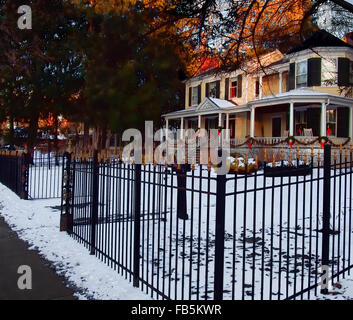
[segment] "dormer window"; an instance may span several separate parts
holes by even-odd
[[[296,87],[298,88],[307,86],[308,70],[308,65],[307,61],[304,61],[297,63],[297,68],[296,83]]]

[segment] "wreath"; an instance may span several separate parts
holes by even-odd
[[[293,149],[293,145],[296,141],[296,140],[294,136],[291,136],[287,138],[287,142],[289,145],[291,149]]]

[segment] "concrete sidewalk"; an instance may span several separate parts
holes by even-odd
[[[20,240],[15,232],[11,230],[0,215],[0,300],[72,300],[76,299],[73,295],[74,291],[66,287],[64,283],[64,279],[56,274],[54,270],[50,268],[50,263],[39,256],[38,253],[32,250],[28,250],[28,246],[24,241]],[[20,290],[17,284],[18,280],[21,275],[17,273],[18,269],[22,264],[31,267],[32,273],[32,290]]]

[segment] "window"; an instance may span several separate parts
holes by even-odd
[[[336,136],[336,129],[337,117],[337,113],[335,109],[331,109],[326,111],[327,121],[327,136]]]
[[[333,58],[327,58],[323,59],[322,60],[322,80],[324,85],[327,86],[332,86],[337,85],[337,76],[338,72],[337,65],[337,59]]]
[[[235,98],[237,97],[238,83],[237,81],[233,81],[231,82],[230,93],[230,98]]]
[[[297,88],[304,87],[308,86],[307,85],[307,61],[305,61],[297,63],[297,69],[296,84]]]
[[[198,87],[192,87],[191,92],[191,105],[194,106],[198,105],[199,99],[198,95],[199,93]]]
[[[213,82],[212,82],[208,84],[208,92],[207,96],[213,98],[217,98],[217,81]]]

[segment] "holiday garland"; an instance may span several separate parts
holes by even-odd
[[[250,149],[251,149],[253,145],[257,145],[267,147],[274,147],[285,143],[289,144],[292,148],[294,144],[298,144],[303,146],[307,146],[312,145],[319,142],[322,146],[327,143],[335,147],[343,147],[347,145],[351,140],[351,138],[347,138],[345,142],[342,144],[337,144],[333,142],[330,138],[324,136],[320,137],[317,138],[310,141],[301,141],[294,137],[295,136],[290,136],[290,137],[278,141],[274,143],[267,143],[263,141],[253,138],[249,138],[244,142],[240,144],[236,145],[230,145],[234,148],[238,148],[243,146],[248,145]]]

